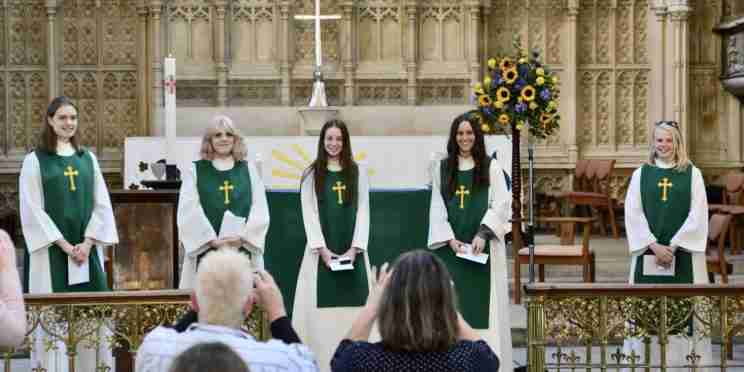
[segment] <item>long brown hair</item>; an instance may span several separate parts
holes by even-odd
[[[451,198],[455,191],[459,160],[458,156],[460,152],[456,137],[460,124],[464,122],[468,122],[472,128],[475,138],[471,154],[475,163],[473,184],[475,189],[485,188],[489,187],[489,170],[487,166],[490,164],[485,148],[485,143],[484,136],[480,128],[477,124],[470,111],[455,118],[451,126],[447,149],[446,169],[447,173],[446,178],[446,185],[442,185],[446,198]]]
[[[393,265],[389,284],[382,294],[379,312],[379,329],[383,344],[389,349],[401,351],[447,351],[456,343],[459,331],[456,304],[457,300],[450,275],[442,261],[431,253],[423,250],[416,250],[400,256]]]
[[[351,203],[355,206],[357,199],[359,171],[357,163],[353,159],[349,133],[347,127],[343,121],[334,119],[325,123],[321,130],[319,137],[317,151],[317,157],[303,173],[302,181],[312,173],[314,177],[314,189],[319,202],[321,202],[324,194],[323,189],[325,185],[325,180],[328,172],[327,168],[328,164],[328,155],[325,149],[324,140],[327,130],[334,127],[339,129],[342,134],[343,145],[339,157],[340,166],[342,167],[341,176],[348,187],[343,192],[343,199]]]
[[[48,106],[43,125],[38,149],[51,154],[56,154],[57,150],[57,136],[50,124],[50,120],[62,106],[70,106],[74,108],[78,114],[79,119],[79,111],[76,105],[72,101],[71,99],[65,96],[58,96],[52,100]],[[80,129],[78,121],[78,126],[75,133],[70,139],[70,143],[77,153],[80,151],[77,141],[77,133]]]

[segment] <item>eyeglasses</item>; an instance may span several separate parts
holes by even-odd
[[[654,124],[658,127],[659,126],[665,125],[673,127],[678,130],[679,130],[679,126],[678,122],[674,121],[659,121]]]

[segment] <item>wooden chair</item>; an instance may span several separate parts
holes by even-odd
[[[597,211],[599,222],[600,231],[603,235],[607,235],[606,225],[609,223],[614,238],[619,239],[619,232],[615,215],[615,202],[610,193],[609,182],[615,163],[615,159],[610,160],[591,160],[587,166],[586,175],[591,185],[589,191],[574,191],[566,194],[567,201],[572,204],[578,206],[588,206],[591,214],[592,209]]]
[[[732,215],[732,219],[728,231],[732,254],[737,254],[741,246],[741,230],[743,226],[741,221],[744,216],[744,180],[744,173],[736,172],[732,172],[724,176],[724,181],[723,204],[709,204],[709,210],[710,214],[721,213]]]
[[[713,214],[709,221],[708,244],[706,248],[706,262],[710,280],[714,284],[714,273],[720,274],[722,283],[728,284],[728,275],[733,272],[733,265],[727,261],[724,251],[724,247],[728,229],[729,229],[733,216],[728,214]]]
[[[592,224],[597,220],[593,217],[539,217],[537,221],[547,223],[555,223],[559,225],[560,235],[560,244],[537,244],[534,249],[534,262],[538,267],[540,281],[545,281],[545,265],[577,265],[583,267],[583,280],[588,283],[595,281],[595,256],[589,245]],[[514,253],[514,291],[513,295],[515,304],[521,303],[521,264],[529,264],[529,247],[524,247]],[[575,244],[577,225],[583,225],[581,244]]]

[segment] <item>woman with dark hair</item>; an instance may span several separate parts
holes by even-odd
[[[422,250],[418,250],[401,255],[394,264],[391,270],[387,272],[387,264],[383,265],[365,306],[353,324],[346,338],[339,344],[330,366],[333,372],[395,371],[400,372],[447,372],[451,371],[466,372],[496,372],[499,368],[499,359],[491,349],[457,312],[457,297],[452,286],[452,278],[443,262],[431,253]],[[382,342],[368,343],[370,332],[375,321],[377,321]]]
[[[175,359],[168,372],[249,372],[249,368],[240,356],[228,346],[223,343],[217,342],[203,343],[192,346],[185,350]]]
[[[252,263],[257,268],[263,268],[263,253],[270,220],[265,188],[254,162],[246,160],[246,148],[244,140],[228,116],[218,115],[213,118],[202,139],[200,154],[201,160],[195,161],[185,174],[180,191],[177,217],[179,230],[179,239],[184,246],[185,256],[179,285],[181,289],[193,288],[197,267],[201,258],[211,250],[226,247],[240,250],[250,254]],[[240,226],[239,231],[234,231],[236,226]],[[231,219],[224,224],[226,218]]]
[[[369,233],[369,188],[366,170],[354,161],[348,129],[341,120],[331,120],[323,126],[318,140],[317,157],[303,174],[301,185],[301,203],[307,243],[298,278],[293,317],[293,324],[301,339],[316,353],[321,366],[328,367],[333,349],[343,336],[344,326],[352,321],[358,311],[364,304],[369,292],[368,274],[370,270],[367,249]],[[345,261],[353,265],[353,269],[334,271],[336,265]]]
[[[510,230],[509,221],[511,203],[501,167],[487,156],[484,137],[476,115],[470,112],[455,118],[451,126],[446,158],[434,160],[431,167],[432,185],[428,246],[447,266],[452,276],[460,303],[462,315],[494,349],[499,358],[507,364],[512,360],[507,273],[504,236]],[[482,253],[489,254],[486,264],[471,261],[461,257],[469,254],[478,255]]]
[[[54,99],[48,106],[38,148],[25,157],[19,178],[20,208],[21,223],[29,257],[28,273],[30,293],[86,292],[109,290],[105,273],[103,247],[118,243],[118,235],[108,191],[97,160],[93,153],[80,147],[77,140],[78,120],[78,110],[69,98],[61,96]],[[53,365],[67,365],[64,344],[57,342],[61,347],[47,353],[41,343],[41,337],[37,337],[38,347],[33,348],[32,359],[35,368],[39,361],[43,367],[53,372]],[[95,362],[95,350],[80,347],[77,356],[88,362]],[[98,365],[76,363],[83,370],[94,370]],[[111,356],[110,350],[102,342],[103,355]]]

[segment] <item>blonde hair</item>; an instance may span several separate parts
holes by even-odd
[[[244,306],[253,293],[253,287],[254,279],[249,258],[244,254],[228,248],[223,248],[208,253],[201,261],[198,269],[195,293],[199,309],[198,313],[199,322],[208,324],[239,328],[243,323],[246,316],[243,312]]]
[[[663,130],[672,135],[673,152],[672,157],[673,161],[675,164],[674,170],[680,172],[684,172],[691,163],[688,156],[679,128],[669,123],[677,124],[674,122],[660,121],[655,124],[650,136],[649,151],[648,164],[655,165],[655,161],[657,157],[655,145],[656,137],[656,130]]]
[[[246,158],[247,152],[244,140],[242,136],[235,127],[234,123],[228,116],[219,114],[213,117],[209,126],[203,137],[200,152],[200,158],[207,160],[212,160],[214,157],[215,151],[212,145],[211,140],[221,129],[234,135],[235,141],[232,150],[232,155],[235,161],[240,161]]]

